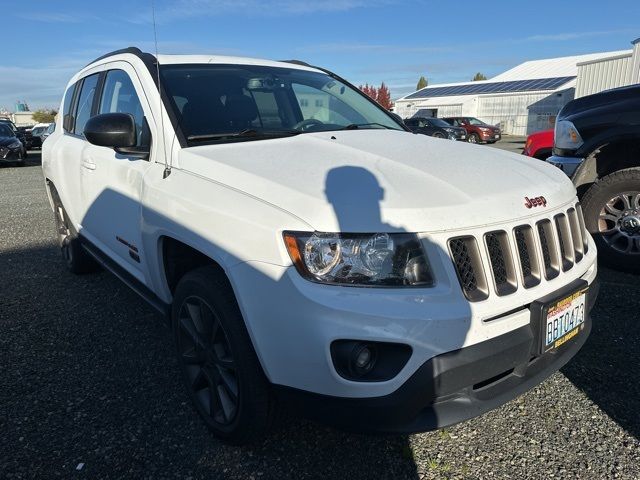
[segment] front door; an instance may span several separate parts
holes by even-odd
[[[141,217],[142,209],[140,201],[144,175],[150,167],[149,159],[142,159],[134,156],[121,154],[110,148],[93,145],[87,142],[82,156],[83,172],[83,201],[86,207],[86,212],[83,226],[85,236],[139,280],[144,282],[144,271],[141,232]],[[120,112],[131,114],[135,119],[137,138],[137,146],[151,148],[151,136],[147,119],[151,118],[149,109],[138,78],[135,72],[128,63],[116,62],[107,65],[100,94],[96,104],[95,114]]]

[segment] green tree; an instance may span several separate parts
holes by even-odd
[[[472,81],[478,81],[487,80],[487,77],[483,74],[479,72],[475,74],[475,75],[472,79]]]
[[[40,123],[51,123],[55,121],[55,116],[57,115],[57,111],[53,110],[40,109],[32,113],[32,117],[35,122]]]
[[[419,90],[424,88],[428,86],[428,79],[423,76],[421,76],[417,84],[416,90]]]

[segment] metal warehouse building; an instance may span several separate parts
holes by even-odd
[[[640,82],[640,38],[634,42],[634,50],[590,54],[525,62],[489,80],[481,81],[432,85],[401,98],[395,102],[395,112],[405,118],[415,116],[470,116],[477,117],[490,124],[499,124],[504,134],[523,135],[553,127],[558,112],[564,105],[575,97],[590,94],[606,89]]]

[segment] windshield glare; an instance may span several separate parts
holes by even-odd
[[[439,118],[432,118],[428,120],[435,126],[446,128],[450,128],[451,126],[450,124],[443,120]]]
[[[13,132],[10,127],[6,126],[8,125],[0,124],[0,136],[5,137],[9,137],[14,136]]]
[[[485,122],[483,122],[480,120],[476,118],[471,117],[469,118],[468,119],[468,123],[471,125],[486,125]]]
[[[161,66],[162,82],[169,95],[181,128],[186,138],[193,141],[206,140],[219,141],[230,140],[223,135],[251,131],[255,131],[254,135],[241,137],[243,140],[260,139],[260,133],[287,135],[291,134],[361,128],[382,128],[404,130],[401,126],[379,106],[361,95],[359,92],[324,73],[295,69],[246,65],[169,65]]]

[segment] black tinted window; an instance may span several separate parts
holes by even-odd
[[[82,85],[82,89],[79,96],[74,132],[77,135],[83,135],[84,128],[91,115],[92,106],[99,77],[99,74],[95,74],[85,78]]]
[[[145,121],[143,109],[132,82],[127,73],[121,70],[111,70],[107,74],[104,84],[102,96],[98,113],[130,113],[134,118],[136,126],[137,140],[137,146],[147,146],[150,144],[149,139],[149,132]]]
[[[70,132],[73,127],[73,115],[71,111],[73,96],[75,90],[76,84],[74,84],[66,90],[64,98],[63,111],[63,127],[65,132]]]

